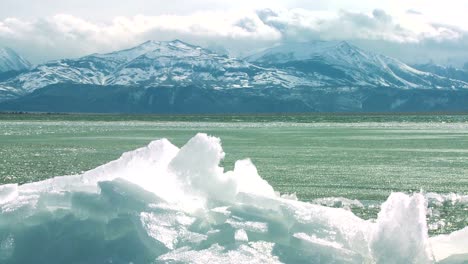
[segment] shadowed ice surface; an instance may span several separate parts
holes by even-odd
[[[348,210],[328,207],[296,200],[294,195],[281,195],[259,176],[255,166],[248,160],[237,161],[232,171],[225,172],[219,163],[225,157],[219,139],[199,133],[180,149],[165,139],[151,142],[148,146],[124,154],[119,159],[79,175],[60,177],[19,186],[14,184],[0,186],[0,263],[11,263],[436,263],[466,263],[468,259],[468,228],[444,235],[429,237],[426,219],[428,202],[446,198],[436,194],[414,194],[392,193],[381,207],[376,220],[363,220]]]

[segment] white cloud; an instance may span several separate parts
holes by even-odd
[[[110,20],[97,22],[73,15],[63,14],[31,19],[7,18],[0,20],[0,43],[12,47],[36,63],[51,59],[81,56],[96,52],[106,52],[133,46],[149,39],[160,40],[171,40],[177,38],[200,45],[214,47],[224,46],[238,55],[244,55],[254,50],[283,41],[303,41],[319,39],[330,40],[349,40],[361,43],[388,43],[401,46],[420,43],[428,47],[434,47],[426,43],[439,43],[440,47],[438,56],[442,56],[445,47],[458,50],[457,56],[464,56],[468,59],[466,47],[467,32],[456,26],[435,22],[425,14],[431,10],[416,9],[422,13],[407,12],[408,8],[404,7],[398,15],[392,15],[382,9],[375,9],[365,12],[318,10],[313,11],[301,8],[284,9],[286,8],[252,10],[239,8],[225,11],[216,10],[195,12],[187,15],[165,15],[147,16],[143,15],[127,16],[117,16]],[[409,53],[401,58],[408,60],[412,59]]]

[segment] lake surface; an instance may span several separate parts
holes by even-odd
[[[296,193],[299,199],[337,207],[351,207],[355,213],[366,218],[375,217],[381,203],[393,192],[414,192],[435,193],[445,198],[437,205],[429,204],[438,208],[438,214],[430,216],[431,230],[436,233],[442,233],[468,226],[468,202],[461,202],[468,193],[468,115],[302,115],[188,116],[132,116],[104,115],[19,115],[1,114],[0,119],[0,184],[34,182],[55,176],[75,174],[91,169],[117,158],[123,153],[146,145],[153,140],[165,138],[180,147],[196,134],[200,132],[219,137],[226,155],[222,165],[227,170],[231,170],[236,160],[250,158],[257,168],[260,175],[281,193]],[[364,205],[357,205],[356,201]]]

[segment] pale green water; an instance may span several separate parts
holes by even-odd
[[[197,132],[204,132],[221,138],[226,156],[223,166],[231,170],[236,159],[251,158],[262,176],[281,193],[296,193],[300,199],[308,201],[322,197],[342,197],[359,200],[371,204],[384,201],[392,191],[414,192],[422,190],[442,194],[453,193],[468,195],[468,116],[322,116],[318,115],[282,116],[178,116],[174,117],[134,116],[97,116],[75,115],[58,116],[34,115],[0,115],[0,183],[22,183],[41,180],[54,176],[78,173],[95,167],[117,158],[124,152],[146,145],[149,141],[165,137],[180,147]],[[466,203],[447,206],[442,212],[442,218],[451,218],[450,223],[458,228],[468,225],[468,207]],[[378,209],[372,207],[357,211],[362,215],[373,216]]]

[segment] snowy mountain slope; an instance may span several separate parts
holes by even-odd
[[[104,60],[111,64],[111,67],[117,67],[138,57],[146,53],[157,49],[161,46],[161,42],[149,40],[135,47],[123,50],[113,52],[105,54],[93,54],[82,58],[84,59],[89,58],[99,58]]]
[[[16,52],[9,48],[0,48],[0,73],[2,72],[15,71],[20,71],[28,69],[31,67],[31,64],[26,60],[17,54]]]
[[[377,86],[404,88],[444,88],[449,89],[464,88],[468,88],[468,83],[463,82],[446,78],[430,73],[417,70],[395,59],[386,56],[364,51],[344,41],[337,42],[333,41],[315,41],[304,43],[288,43],[277,46],[246,58],[247,61],[266,67],[273,67],[288,70],[290,74],[304,74],[306,78],[325,79],[332,79],[332,85]]]
[[[106,81],[109,77],[117,68],[131,60],[147,52],[156,48],[155,43],[150,41],[130,49],[104,54],[94,54],[76,59],[65,59],[54,61],[39,65],[27,72],[5,82],[4,84],[14,88],[17,94],[27,94],[35,90],[49,85],[61,83],[90,84],[106,85]]]
[[[15,89],[12,87],[5,86],[1,84],[0,85],[0,98],[4,100],[13,99],[19,97],[19,95],[15,93]]]
[[[114,73],[110,75],[106,83],[108,85],[142,85],[146,87],[157,87],[161,86],[166,87],[196,85],[200,87],[217,89],[236,88],[247,88],[272,85],[286,87],[293,87],[300,83],[313,84],[305,80],[301,80],[294,76],[290,76],[286,72],[275,69],[267,69],[253,65],[245,61],[234,58],[224,55],[220,55],[211,51],[176,40],[169,42],[152,42],[158,47],[132,60],[118,68]]]
[[[446,66],[429,63],[426,64],[420,64],[412,65],[414,68],[425,72],[429,72],[437,75],[456,80],[465,81],[463,82],[468,82],[468,63],[466,69],[460,69],[452,67],[446,67]]]
[[[245,80],[248,76],[247,72],[251,69],[249,64],[226,56],[222,56],[200,47],[190,45],[177,40],[170,42],[154,42],[155,48],[132,60],[118,68],[116,72],[109,76],[108,84],[125,85],[166,86],[181,85],[185,85],[198,82],[201,85],[207,85],[216,81],[220,81],[224,84],[230,83],[233,78],[237,80],[238,88],[247,85]]]

